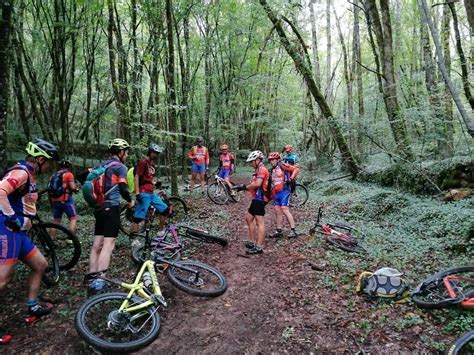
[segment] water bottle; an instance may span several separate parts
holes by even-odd
[[[144,272],[143,277],[143,283],[145,288],[149,288],[151,287],[153,283],[150,275],[149,272]]]

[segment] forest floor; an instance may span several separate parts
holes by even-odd
[[[412,287],[428,274],[450,266],[472,263],[472,249],[454,253],[448,242],[437,238],[438,247],[433,248],[434,238],[424,213],[439,221],[442,202],[407,196],[398,192],[350,182],[317,185],[307,206],[293,211],[301,236],[296,239],[267,239],[264,255],[246,256],[243,242],[248,236],[244,216],[250,200],[248,195],[238,203],[217,206],[199,192],[184,195],[194,215],[206,211],[210,218],[194,221],[214,232],[226,235],[231,240],[227,247],[205,244],[193,249],[192,258],[214,265],[225,274],[229,287],[223,296],[211,299],[194,297],[177,290],[163,277],[160,282],[169,306],[160,311],[162,322],[159,337],[140,352],[189,354],[200,353],[319,353],[323,352],[350,353],[438,353],[465,330],[474,328],[474,318],[471,313],[454,310],[422,311],[410,302],[401,304],[369,302],[355,293],[355,283],[360,272],[384,266],[396,267],[407,273],[407,278]],[[42,292],[43,299],[55,303],[55,311],[30,327],[23,324],[25,271],[20,269],[2,301],[0,324],[14,333],[13,342],[0,348],[0,353],[19,353],[66,354],[89,353],[94,350],[80,339],[74,328],[75,311],[87,297],[81,278],[87,267],[93,223],[91,217],[85,216],[80,219],[81,228],[79,234],[84,243],[83,255],[79,264],[71,273],[64,276],[59,286]],[[320,203],[328,208],[328,219],[339,217],[364,227],[369,244],[369,255],[361,256],[340,251],[307,234]],[[127,237],[121,236],[113,255],[109,276],[129,280],[133,278],[134,270]],[[472,217],[472,199],[451,206],[447,218],[452,223]],[[420,227],[426,231],[422,237],[407,226],[416,215],[420,224],[424,218],[426,225]],[[267,233],[274,231],[274,211],[270,204],[267,208]],[[467,228],[464,224],[457,229],[460,234]],[[382,218],[396,210],[399,215]],[[313,269],[309,262],[318,265],[321,271]],[[402,243],[397,239],[412,236]],[[412,209],[415,202],[419,209]]]

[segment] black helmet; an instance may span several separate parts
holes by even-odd
[[[159,153],[157,154],[163,153],[164,150],[165,149],[157,144],[152,143],[148,148],[148,150],[147,154],[150,154],[152,152]]]
[[[59,162],[59,167],[62,168],[70,169],[72,167],[72,163],[68,160],[64,159]]]
[[[198,137],[196,140],[197,143],[203,143],[204,141],[203,137]]]
[[[36,157],[42,156],[48,159],[51,159],[57,161],[60,159],[58,151],[55,145],[43,139],[36,138],[31,142],[29,142],[26,148],[26,152],[31,156]]]

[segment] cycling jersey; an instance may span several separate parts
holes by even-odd
[[[54,202],[72,202],[72,195],[70,187],[70,183],[75,181],[74,175],[69,171],[66,169],[61,169],[56,173],[61,174],[62,172],[62,180],[63,186],[66,185],[65,191],[64,194],[58,197],[53,197],[52,200]]]
[[[201,146],[201,147],[197,145],[192,147],[188,154],[189,159],[191,159],[193,163],[198,165],[205,164],[207,168],[209,164],[209,153],[207,148],[203,146]]]
[[[268,188],[269,172],[262,162],[256,167],[255,172],[252,177],[252,183],[258,179],[262,179],[262,184],[259,188],[255,190],[251,190],[252,199],[255,200],[267,202],[269,200],[266,196],[266,192]]]
[[[108,167],[105,172],[106,179],[105,186],[105,192],[110,191],[107,196],[104,207],[116,206],[120,206],[120,197],[121,195],[119,187],[113,187],[118,184],[123,183],[127,186],[126,192],[127,190],[128,199],[129,197],[127,181],[127,169],[125,165],[121,163],[119,159],[115,158],[110,159],[102,162],[101,165],[107,165],[114,161],[119,162],[119,164],[115,164]],[[124,195],[124,199],[128,200]]]
[[[22,215],[36,215],[36,202],[38,198],[37,187],[35,180],[34,171],[33,167],[24,161],[20,161],[15,165],[16,169],[9,171],[0,182],[0,213],[6,216],[11,216],[16,214],[22,225],[21,229],[26,230],[32,226],[29,218],[26,218]]]
[[[290,165],[294,165],[298,163],[299,163],[300,159],[299,158],[296,154],[292,153],[288,153],[283,159],[284,162]]]
[[[136,192],[154,193],[154,181],[155,167],[154,161],[145,158],[139,162],[135,170],[135,174],[139,177],[139,186]]]
[[[288,189],[289,191],[289,186],[288,182],[296,177],[299,171],[297,167],[283,163],[284,162],[279,162],[276,166],[272,168],[271,177],[272,175],[271,185],[272,193],[276,193]]]
[[[234,164],[235,159],[233,155],[231,153],[227,153],[225,154],[221,154],[219,158],[219,165],[221,170],[233,170],[232,168]]]

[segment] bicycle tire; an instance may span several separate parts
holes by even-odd
[[[228,239],[227,239],[223,237],[212,235],[206,232],[207,231],[202,231],[192,228],[188,228],[186,231],[186,237],[197,240],[219,244],[223,246],[227,246],[228,244]]]
[[[348,241],[339,237],[336,235],[327,235],[326,241],[342,250],[349,252],[360,253],[365,253],[367,252],[355,239],[351,241]]]
[[[127,203],[120,208],[120,224],[119,228],[121,232],[128,236],[131,236],[131,227],[132,221],[128,218],[127,217],[127,210],[128,208]],[[132,207],[133,211],[134,211],[135,207]]]
[[[473,342],[474,343],[474,330],[472,330],[464,334],[453,343],[449,348],[446,353],[448,355],[458,355],[463,353],[461,352],[463,348],[471,342]],[[472,345],[472,350],[474,350],[474,344]],[[467,350],[466,354],[470,353],[468,349]]]
[[[429,276],[423,281],[411,292],[410,297],[418,307],[429,309],[437,309],[458,304],[463,300],[461,299],[454,299],[450,297],[443,282],[443,278],[449,275],[464,273],[471,273],[474,278],[474,265],[460,267],[449,269]],[[472,292],[472,288],[469,290]]]
[[[229,198],[229,195],[226,188],[221,184],[216,181],[208,185],[207,190],[207,194],[211,201],[219,205],[223,205],[228,202]]]
[[[186,220],[188,216],[188,208],[186,202],[182,199],[178,197],[174,196],[172,196],[168,198],[168,203],[172,204],[175,215],[171,218],[168,219],[174,223],[178,223],[182,222]]]
[[[51,287],[57,285],[59,281],[60,275],[59,262],[55,251],[55,247],[53,242],[51,238],[48,233],[44,230],[38,227],[38,225],[34,225],[28,232],[29,235],[35,243],[36,246],[40,251],[47,261],[48,265],[42,278],[42,280],[47,287]]]
[[[297,183],[293,192],[291,192],[290,201],[290,207],[301,207],[307,202],[309,198],[309,194],[307,189],[304,185]]]
[[[186,292],[192,295],[206,297],[215,297],[224,293],[227,288],[227,281],[223,274],[215,268],[206,264],[192,260],[187,260],[185,261],[179,261],[168,267],[166,273],[171,283],[181,290]],[[195,279],[195,274],[191,272],[181,269],[182,266],[199,271],[199,278]],[[204,289],[204,287],[208,287],[209,285],[211,289]]]
[[[152,252],[151,248],[146,248],[142,245],[132,249],[132,259],[136,265],[140,265],[147,260],[153,259]],[[172,250],[168,249],[164,249],[158,248],[160,249],[154,249],[153,252],[157,252],[161,257],[171,260],[179,260],[181,257],[181,252],[177,249]]]
[[[56,223],[45,222],[39,224],[39,227],[44,228],[50,236],[51,236],[51,229],[55,229],[56,231],[54,239],[51,237],[55,246],[55,252],[59,262],[59,267],[60,271],[66,271],[72,269],[76,265],[80,258],[81,254],[81,244],[77,236],[64,226]]]
[[[117,292],[97,295],[87,300],[81,305],[76,314],[75,319],[75,328],[79,335],[84,341],[100,351],[107,352],[130,352],[138,350],[148,345],[154,341],[158,335],[160,328],[160,317],[154,306],[150,306],[146,310],[142,310],[142,314],[147,317],[147,321],[151,319],[151,325],[143,337],[130,341],[126,339],[126,335],[131,336],[132,332],[124,333],[128,329],[112,329],[108,324],[111,315],[118,310],[118,308],[128,296],[128,293]],[[96,324],[100,329],[100,336],[95,334],[89,325],[88,319],[96,316]],[[105,312],[105,318],[102,318],[107,307],[107,301],[116,302],[109,313]],[[139,304],[145,300],[137,296],[133,296],[131,302]],[[114,334],[118,341],[112,341],[103,338],[107,336],[112,337]],[[143,317],[139,313],[138,318],[132,320],[132,322]],[[92,309],[97,306],[97,310]]]

